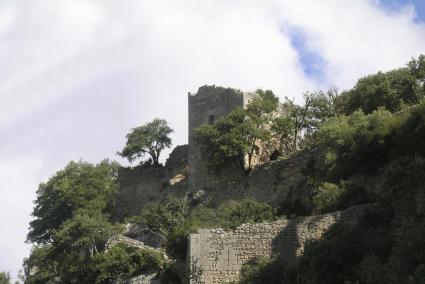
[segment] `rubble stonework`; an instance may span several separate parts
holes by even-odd
[[[146,274],[138,275],[138,276],[127,279],[117,279],[111,282],[111,284],[160,284],[160,280],[156,272],[151,274]]]
[[[108,240],[105,246],[107,250],[114,246],[115,245],[120,244],[124,244],[130,247],[138,248],[140,249],[147,248],[147,246],[145,246],[143,242],[121,235],[115,235]]]
[[[272,253],[278,254],[287,265],[295,262],[296,258],[302,254],[305,244],[309,241],[320,239],[323,234],[333,225],[337,222],[351,224],[356,223],[365,207],[359,206],[328,214],[297,218],[289,220],[284,219],[268,223],[250,224],[244,224],[229,232],[219,229],[201,229],[195,234],[191,234],[189,238],[189,250],[188,254],[191,271],[197,270],[201,272],[199,281],[191,281],[191,283],[203,283],[208,284],[237,282],[240,278],[241,266],[248,261],[260,256],[271,257]]]

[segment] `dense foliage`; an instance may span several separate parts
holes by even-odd
[[[346,208],[353,205],[371,203],[357,225],[351,226],[337,223],[328,231],[323,239],[308,244],[304,253],[293,266],[289,266],[277,255],[270,260],[259,259],[245,265],[242,279],[244,283],[425,283],[425,216],[424,212],[425,196],[424,186],[425,182],[425,127],[424,72],[424,57],[420,56],[418,60],[412,60],[406,68],[370,76],[360,80],[354,89],[343,94],[335,100],[344,111],[324,121],[308,138],[309,145],[321,149],[308,164],[305,173],[316,186],[317,190],[313,199],[318,212],[328,212]],[[405,104],[415,104],[409,108]]]
[[[146,155],[151,156],[149,162],[152,162],[154,166],[158,166],[160,154],[162,150],[171,146],[172,142],[171,138],[168,136],[174,131],[168,125],[166,121],[162,119],[155,118],[152,122],[146,123],[145,125],[131,129],[131,131],[126,135],[127,141],[123,151],[117,153],[131,162]]]
[[[52,241],[53,234],[60,229],[64,222],[71,219],[79,209],[93,212],[103,211],[111,204],[114,195],[117,189],[116,179],[117,175],[117,164],[104,161],[95,166],[91,164],[79,161],[81,162],[70,162],[63,170],[59,171],[45,183],[40,184],[37,193],[37,198],[35,202],[35,206],[32,214],[35,218],[30,224],[30,231],[28,235],[28,241],[38,243],[48,243]],[[81,210],[77,212],[83,214]]]
[[[122,226],[109,222],[108,209],[113,203],[117,187],[117,164],[104,161],[96,165],[80,161],[81,162],[71,162],[63,169],[50,178],[48,182],[39,186],[33,214],[35,218],[30,224],[30,231],[28,235],[28,241],[35,244],[29,258],[24,261],[25,273],[27,277],[26,283],[45,283],[59,277],[63,281],[67,283],[93,283],[101,271],[93,269],[97,259],[101,258],[104,253],[105,244],[108,239],[122,230]]]
[[[418,103],[420,99],[425,96],[425,55],[421,55],[416,59],[412,59],[407,65],[407,67],[398,69],[384,73],[380,72],[376,74],[365,77],[359,80],[353,89],[345,92],[338,99],[338,105],[342,112],[349,114],[361,108],[366,113],[370,113],[380,107],[384,107],[388,110],[393,112],[401,109],[405,105],[410,105]]]
[[[160,271],[164,268],[165,264],[164,254],[150,249],[140,249],[129,247],[123,244],[117,244],[107,251],[101,254],[96,255],[91,265],[92,274],[96,276],[93,283],[109,283],[110,280],[119,276],[123,278],[127,278],[132,276]]]

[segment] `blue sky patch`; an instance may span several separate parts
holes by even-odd
[[[304,74],[309,78],[318,81],[324,80],[326,76],[325,71],[326,63],[324,59],[317,50],[315,50],[308,46],[307,42],[308,38],[302,30],[298,28],[290,28],[288,32],[289,37],[291,41],[292,46],[297,50],[298,54],[299,60],[302,66]]]
[[[415,7],[416,15],[416,21],[419,22],[425,23],[425,1],[423,0],[380,0],[380,6],[381,6],[385,9],[391,12],[394,12],[401,9],[405,6],[409,5],[413,5]]]

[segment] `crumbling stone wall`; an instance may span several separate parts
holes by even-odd
[[[298,256],[302,254],[305,245],[308,241],[320,239],[329,228],[337,222],[352,224],[356,223],[365,208],[360,206],[328,214],[315,216],[301,217],[289,220],[280,220],[268,223],[250,224],[245,224],[231,231],[227,232],[221,229],[201,229],[195,234],[191,234],[189,238],[189,249],[188,256],[192,274],[200,272],[199,282],[207,284],[237,282],[240,278],[241,267],[246,262],[260,256],[270,257],[274,253],[278,253],[288,265],[294,262]]]
[[[117,211],[115,216],[119,219],[139,214],[142,208],[149,203],[161,201],[171,194],[182,197],[196,195],[199,190],[203,190],[200,198],[210,206],[216,206],[227,200],[239,200],[245,198],[252,198],[262,202],[266,202],[276,207],[281,207],[283,202],[296,200],[300,203],[300,207],[307,208],[307,212],[311,205],[311,189],[306,183],[306,178],[303,173],[309,162],[315,156],[316,152],[311,150],[297,153],[288,159],[270,162],[256,168],[250,175],[246,175],[237,169],[230,171],[224,171],[218,174],[209,173],[207,178],[203,181],[203,187],[188,188],[187,155],[188,145],[177,147],[172,153],[165,166],[161,168],[122,168],[119,172],[119,178],[120,188],[116,202]]]
[[[157,273],[153,273],[151,274],[144,274],[128,279],[117,279],[111,282],[111,284],[160,284],[160,280]]]
[[[296,214],[301,215],[309,213],[312,206],[312,201],[311,196],[313,189],[308,183],[305,172],[309,164],[317,153],[316,149],[296,153],[292,156],[284,160],[275,161],[267,163],[258,167],[248,176],[242,172],[230,174],[226,171],[216,175],[211,174],[205,189],[205,199],[208,199],[211,205],[218,205],[229,199],[238,200],[245,198],[251,198],[262,202],[266,202],[278,208],[282,206],[285,202],[298,202],[303,211]]]
[[[118,173],[119,189],[116,199],[114,217],[119,220],[139,214],[144,206],[152,202],[157,202],[162,200],[171,194],[178,196],[184,196],[187,191],[187,170],[188,164],[187,160],[188,152],[188,145],[178,146],[173,150],[164,166],[156,168],[139,166],[131,168],[120,168]]]

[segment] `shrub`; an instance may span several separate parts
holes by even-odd
[[[326,182],[319,186],[318,193],[314,196],[313,200],[315,205],[318,210],[322,212],[329,211],[333,211],[338,208],[339,201],[344,192],[345,188],[342,186],[335,184]]]
[[[256,201],[252,199],[244,199],[240,201],[229,201],[221,205],[217,210],[218,212],[219,222],[217,225],[224,228],[234,228],[244,223],[255,223],[273,220],[276,218],[276,212],[270,205]]]
[[[95,283],[109,283],[110,280],[116,278],[116,277],[125,278],[144,273],[149,273],[162,270],[165,265],[164,255],[162,253],[149,249],[140,249],[129,247],[124,244],[117,244],[104,253],[96,255],[94,259],[93,258],[92,270],[95,275]]]

